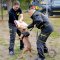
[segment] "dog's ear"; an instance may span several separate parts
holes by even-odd
[[[17,28],[26,29],[28,25],[29,24],[27,24],[23,21],[20,22],[20,21],[15,20],[14,22]]]

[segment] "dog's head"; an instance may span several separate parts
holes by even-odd
[[[28,26],[25,22],[21,21],[22,22],[15,20],[15,25],[16,23],[17,28],[22,29],[27,29],[27,25]]]

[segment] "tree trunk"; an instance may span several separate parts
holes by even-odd
[[[1,17],[3,21],[3,11],[2,2],[3,4],[2,0],[0,0],[0,4],[1,2],[0,6],[1,12]]]
[[[11,1],[12,0],[8,0],[6,1],[7,5],[7,7],[8,13],[11,8],[11,4],[12,6]]]

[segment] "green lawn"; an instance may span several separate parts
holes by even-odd
[[[6,15],[7,14],[7,10],[3,10],[3,15]],[[0,16],[2,14],[0,9]]]
[[[19,56],[21,53],[21,51],[19,49],[19,41],[17,37],[16,39],[16,41],[15,44],[16,42],[15,47],[15,55],[13,56],[9,56],[8,52],[9,40],[8,41],[9,37],[9,33],[8,28],[7,21],[0,21],[0,29],[1,27],[0,32],[0,60],[16,60]],[[46,58],[46,60],[60,60],[60,56],[59,58],[60,54],[60,39],[59,41],[60,37],[60,18],[55,18],[57,17],[53,18],[49,18],[51,23],[53,24],[54,30],[54,31],[50,36],[48,40],[49,40],[47,45],[52,45],[53,48],[54,46],[55,50],[56,48],[57,54],[56,56],[52,58],[47,54],[45,54]],[[24,13],[24,21],[28,23],[29,25],[32,21],[29,16],[28,13]],[[33,32],[32,36],[33,36],[31,40],[29,41],[33,42],[30,44],[34,45],[35,44],[31,44],[35,42],[35,40],[33,40],[33,38],[35,35],[33,34],[36,34],[36,30],[37,31],[35,27],[32,32]],[[21,60],[26,60],[26,58],[22,59],[18,59]],[[2,34],[3,32],[3,36]],[[32,55],[34,56],[36,55]],[[6,12],[6,11],[5,10],[5,12]],[[33,48],[34,48],[34,47],[33,46]],[[37,52],[36,51],[36,53],[37,53]],[[34,58],[35,58],[36,57],[34,57]],[[32,58],[32,60],[33,60],[33,59]]]

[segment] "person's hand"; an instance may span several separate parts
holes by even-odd
[[[31,24],[26,27],[29,29],[34,27],[35,26]]]
[[[16,20],[14,20],[14,22],[17,28],[21,27],[20,26],[19,24],[21,24]]]
[[[18,26],[16,20],[14,20],[14,22],[16,26],[17,28]]]
[[[20,23],[23,23],[21,22],[23,21],[19,20]]]

